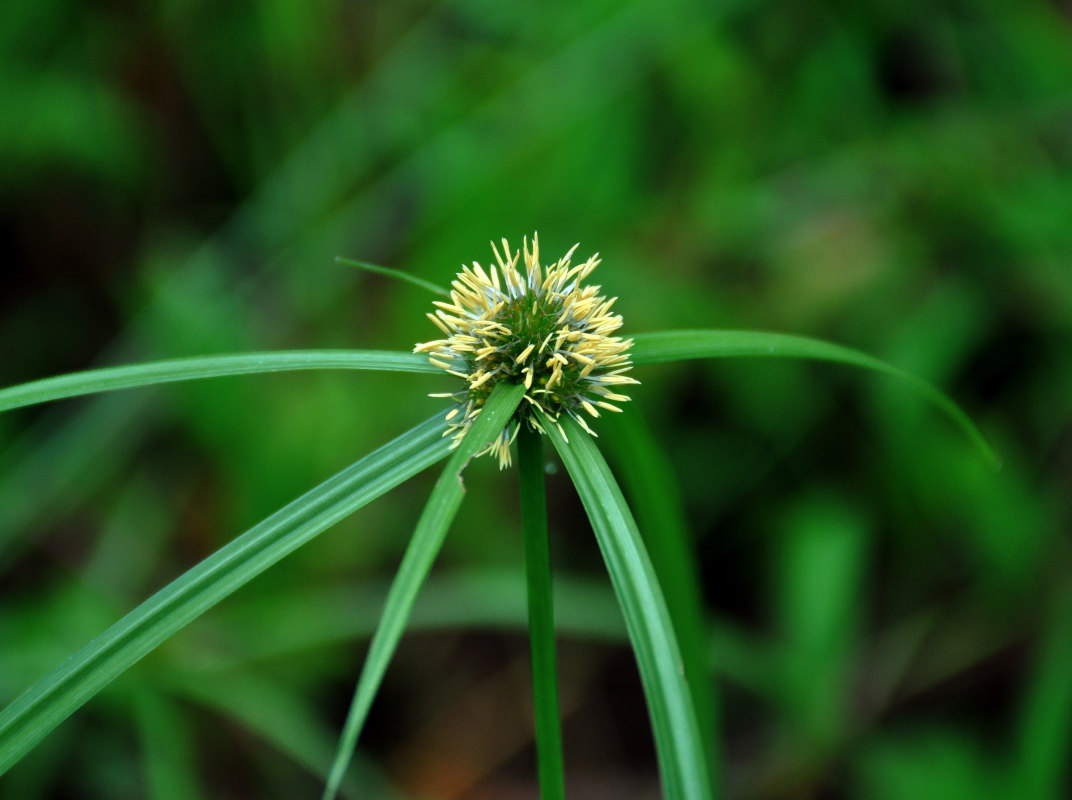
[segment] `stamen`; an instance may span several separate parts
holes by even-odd
[[[531,353],[535,347],[535,343],[531,343],[517,356],[516,362],[520,364],[525,362],[527,358]]]

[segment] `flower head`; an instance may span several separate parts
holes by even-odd
[[[544,432],[533,411],[539,409],[557,426],[560,415],[567,414],[594,436],[584,416],[599,417],[599,410],[620,411],[614,404],[630,399],[618,391],[623,385],[639,383],[625,374],[631,367],[627,354],[632,342],[613,335],[622,324],[622,316],[609,312],[615,300],[599,296],[600,286],[581,286],[600,262],[598,254],[573,267],[570,262],[577,245],[553,265],[540,267],[538,237],[534,235],[531,246],[525,238],[522,251],[512,252],[506,239],[502,240],[502,253],[492,244],[496,263],[486,271],[477,263],[463,269],[452,283],[449,302],[436,301],[437,310],[427,316],[447,337],[417,345],[414,352],[428,353],[430,362],[466,382],[459,390],[431,396],[453,398],[459,405],[448,413],[448,434],[460,442],[497,382],[505,380],[526,386],[524,400],[513,420],[482,453],[497,456],[501,469],[511,464],[510,447],[521,423]],[[523,254],[524,274],[517,267]]]

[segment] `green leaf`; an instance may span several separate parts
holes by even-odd
[[[658,578],[661,584],[682,653],[686,679],[692,696],[713,782],[717,782],[718,753],[717,728],[718,716],[708,640],[710,636],[701,590],[699,572],[673,467],[637,408],[630,408],[629,413],[606,415],[603,425],[607,435],[601,439],[629,496]],[[715,650],[715,664],[720,664],[719,655]]]
[[[135,686],[132,692],[141,748],[146,794],[149,800],[183,800],[187,798],[204,796],[206,790],[199,784],[193,746],[194,736],[190,719],[183,709],[166,697],[146,687]]]
[[[442,296],[449,296],[449,292],[438,285],[400,270],[376,265],[366,262],[338,256],[334,259],[338,263],[354,267],[407,282]]]
[[[226,652],[213,652],[198,660],[197,668],[207,681],[216,673],[320,648],[370,638],[378,622],[390,582],[365,577],[357,581],[314,587],[277,588],[270,596],[248,600],[241,594],[213,612],[213,624],[236,646]],[[446,574],[429,576],[422,588],[407,625],[407,630],[488,629],[522,632],[527,628],[526,589],[524,571],[481,568],[466,568],[459,564]],[[625,630],[610,586],[590,578],[558,575],[553,580],[554,617],[559,634],[583,639],[618,643],[626,641]],[[9,651],[0,640],[0,663]],[[350,609],[344,616],[337,613],[339,608]]]
[[[233,375],[302,370],[331,369],[394,371],[417,373],[443,373],[421,354],[389,351],[334,350],[257,352],[176,359],[78,372],[20,384],[0,390],[0,411],[76,396],[163,383]]]
[[[1005,759],[998,757],[992,744],[988,747],[977,733],[941,722],[933,721],[928,724],[901,723],[894,732],[876,731],[856,742],[853,751],[853,762],[859,796],[879,800],[904,800],[908,798],[940,798],[944,800],[1020,800],[1021,795],[1008,792]]]
[[[615,480],[594,441],[572,418],[564,415],[558,420],[563,430],[539,413],[540,421],[562,459],[576,487],[592,525],[625,618],[627,630],[637,661],[648,705],[667,800],[707,800],[713,796],[702,739],[683,669],[682,657],[663,595],[632,515]]]
[[[28,689],[0,713],[0,775],[7,770],[49,732],[103,688],[165,640],[273,564],[339,520],[447,455],[450,443],[443,439],[444,417],[438,415],[363,458],[261,522],[160,590]]]
[[[775,679],[775,699],[796,739],[812,753],[834,753],[853,734],[852,687],[846,679],[860,658],[862,609],[866,607],[866,583],[868,571],[870,534],[867,518],[856,509],[853,501],[825,491],[793,500],[773,544],[775,552],[771,601],[779,644],[779,655],[770,673]]]
[[[380,580],[363,579],[358,583],[275,590],[270,598],[260,596],[247,602],[244,595],[235,596],[213,614],[214,625],[236,644],[232,652],[215,652],[198,660],[197,671],[209,682],[220,672],[264,663],[265,661],[368,638],[374,632],[389,584]],[[467,569],[459,565],[446,574],[430,576],[422,588],[407,625],[407,630],[483,629],[522,632],[527,628],[526,585],[523,571],[481,568]],[[558,635],[614,644],[628,641],[613,590],[603,581],[557,573],[553,580],[554,618]],[[760,664],[770,657],[768,640],[748,634],[733,623],[712,614],[710,629],[705,630],[700,643],[723,678],[762,696],[768,678]],[[351,609],[349,614],[338,616],[338,608]]]
[[[359,735],[392,656],[398,645],[419,591],[437,555],[465,492],[462,473],[469,460],[499,435],[520,403],[525,390],[524,386],[501,382],[495,386],[476,419],[448,461],[427,502],[388,594],[381,619],[374,635],[359,678],[340,740],[337,756],[323,794],[325,800],[334,797],[347,768]]]
[[[1039,643],[1034,665],[1024,681],[1024,693],[1019,715],[1013,775],[1015,782],[1009,795],[1026,800],[1042,800],[1046,798],[1068,796],[1068,755],[1072,739],[1072,671],[1068,668],[1072,660],[1072,592],[1067,585],[1062,585],[1046,611],[1046,629]]]
[[[847,364],[891,375],[907,382],[922,396],[947,415],[978,448],[994,468],[1000,468],[1000,459],[968,416],[946,395],[927,381],[871,356],[853,349],[807,337],[765,332],[721,330],[680,330],[635,335],[630,357],[635,365],[671,362],[691,359],[753,356],[803,358]]]
[[[334,753],[335,739],[334,727],[323,720],[314,703],[295,686],[266,676],[262,665],[255,665],[250,669],[231,670],[210,677],[185,669],[164,675],[164,683],[168,690],[232,721],[243,730],[259,737],[277,752],[267,757],[285,756],[306,769],[320,781],[326,776]],[[400,797],[368,764],[361,764],[362,769],[353,771],[340,790],[343,797],[387,799]],[[186,798],[200,797],[204,794],[187,794]]]

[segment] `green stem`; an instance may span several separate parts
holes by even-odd
[[[558,703],[555,636],[541,437],[522,423],[518,436],[521,508],[526,570],[534,711],[540,793],[541,800],[562,800],[564,796],[564,765]]]

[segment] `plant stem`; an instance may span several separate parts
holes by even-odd
[[[564,796],[564,765],[558,703],[555,637],[541,437],[522,423],[518,436],[521,507],[527,586],[534,711],[540,793],[542,800],[562,800]]]

